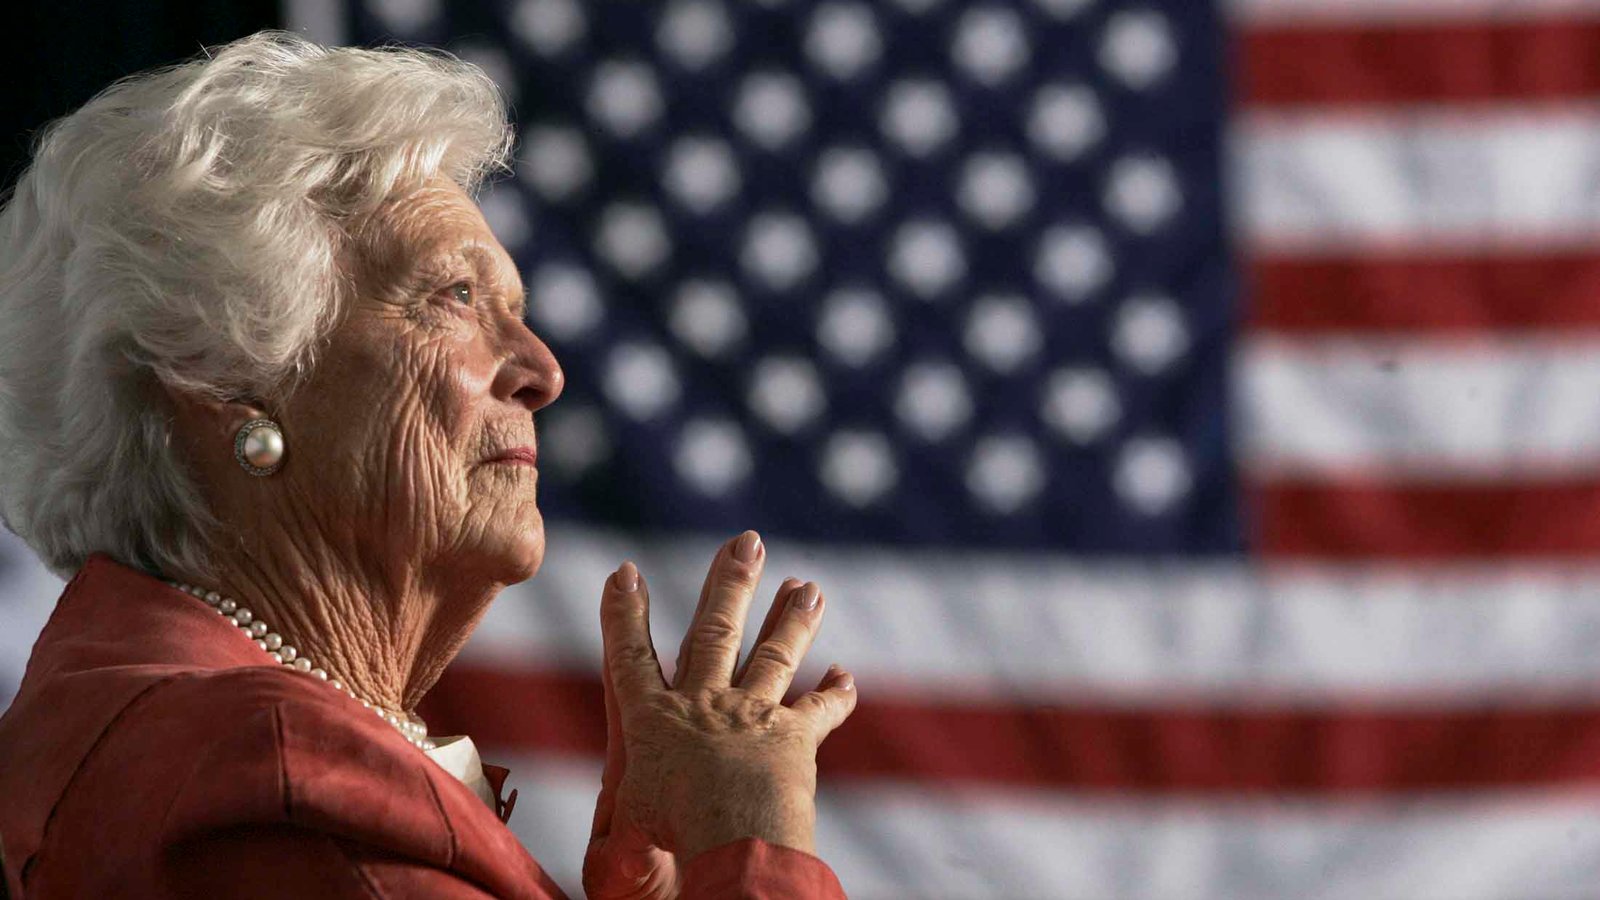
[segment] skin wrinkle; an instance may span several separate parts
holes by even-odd
[[[517,269],[469,198],[454,184],[440,179],[381,208],[355,235],[347,261],[358,288],[305,380],[273,410],[180,395],[176,397],[179,431],[202,490],[224,526],[214,579],[181,573],[239,599],[312,660],[374,703],[410,710],[431,687],[501,588],[532,576],[543,559],[544,542],[533,467],[481,463],[496,452],[536,443],[531,411],[556,399],[563,375],[549,351],[522,323],[525,294]],[[285,464],[274,476],[257,479],[242,471],[232,457],[232,435],[243,422],[265,412],[282,425],[287,449]],[[452,289],[460,283],[471,287],[470,307]]]

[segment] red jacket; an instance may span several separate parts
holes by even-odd
[[[0,853],[11,898],[100,897],[563,897],[562,893],[502,822],[511,810],[502,800],[493,813],[472,791],[410,745],[390,726],[330,685],[271,664],[202,601],[101,556],[94,556],[67,587],[35,646],[19,693],[0,722]],[[795,850],[745,838],[702,853],[686,868],[683,897],[843,897],[836,878],[818,858]],[[498,795],[506,770],[484,766]]]

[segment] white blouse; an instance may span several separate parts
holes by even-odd
[[[462,782],[478,796],[492,811],[496,810],[496,797],[483,772],[480,755],[470,737],[463,735],[433,738],[437,745],[434,749],[425,751],[426,755],[447,772]]]

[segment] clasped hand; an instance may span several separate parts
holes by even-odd
[[[765,550],[755,532],[746,532],[719,549],[706,578],[694,616],[680,648],[673,682],[666,682],[649,633],[649,591],[632,562],[624,563],[606,583],[600,608],[604,643],[604,692],[608,731],[606,761],[582,878],[588,897],[609,900],[662,900],[676,896],[686,863],[700,852],[743,836],[812,852],[815,817],[816,749],[849,715],[857,703],[852,675],[833,665],[814,689],[787,705],[782,701],[817,632],[826,603],[816,584],[788,578],[779,588],[748,659],[738,662],[745,619],[765,562]]]

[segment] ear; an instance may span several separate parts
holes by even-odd
[[[216,462],[234,463],[234,442],[241,428],[250,421],[272,417],[263,402],[253,397],[221,398],[209,392],[195,391],[163,384],[162,388],[173,413],[173,434],[175,441],[183,445],[191,459],[208,464]]]

